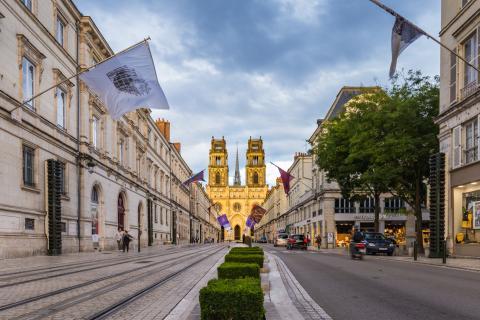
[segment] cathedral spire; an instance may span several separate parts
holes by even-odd
[[[237,144],[236,156],[235,173],[234,182],[234,186],[239,186],[241,185],[241,181],[239,169],[239,165],[238,150],[238,142]]]

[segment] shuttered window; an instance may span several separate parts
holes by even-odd
[[[457,87],[456,83],[457,73],[457,59],[456,55],[453,53],[451,53],[450,56],[450,101],[451,103],[455,101],[456,101],[457,97],[456,98],[457,92]],[[456,54],[456,49],[454,49],[454,51]]]

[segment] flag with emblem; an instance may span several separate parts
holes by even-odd
[[[425,33],[404,19],[400,16],[396,16],[395,24],[394,24],[392,32],[391,46],[392,54],[392,58],[389,75],[391,79],[395,74],[397,62],[399,55],[412,43],[422,35]]]
[[[205,181],[204,178],[204,170],[201,171],[193,175],[188,179],[184,182],[183,181],[183,185],[187,185],[191,183],[201,181]]]
[[[105,106],[113,119],[118,119],[125,113],[141,108],[164,109],[170,109],[164,93],[158,81],[150,49],[147,40],[139,44],[116,55],[100,63],[89,70],[80,74],[80,79],[87,85],[90,90],[98,96]]]

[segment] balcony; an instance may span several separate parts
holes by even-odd
[[[460,99],[463,100],[467,98],[471,95],[475,93],[479,88],[479,85],[478,80],[475,79],[466,85],[465,84],[464,88],[460,89]]]

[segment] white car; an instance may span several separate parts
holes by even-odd
[[[288,241],[288,234],[284,233],[281,233],[277,235],[274,241],[274,247],[281,246],[286,246]]]

